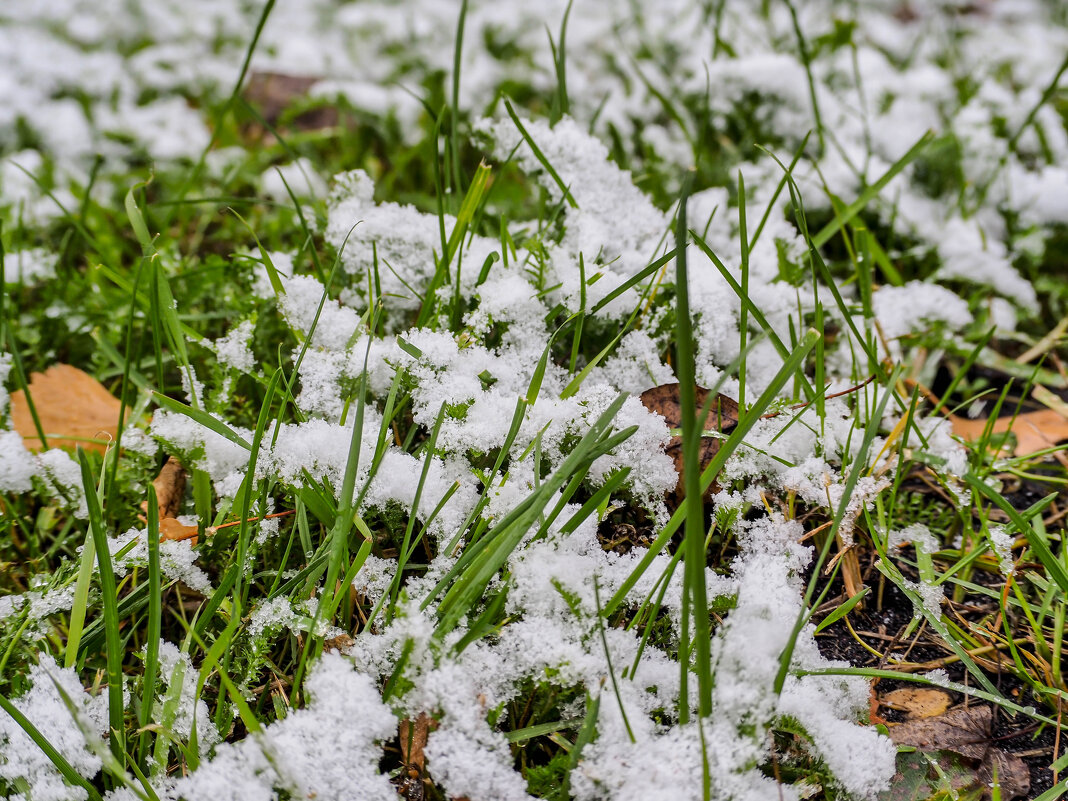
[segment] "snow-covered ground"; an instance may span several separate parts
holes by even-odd
[[[207,375],[183,369],[187,402],[233,428],[229,438],[176,411],[156,410],[140,449],[173,453],[210,477],[217,503],[232,502],[252,473],[268,490],[252,504],[254,515],[291,508],[299,492],[342,487],[354,446],[360,514],[409,509],[432,542],[433,561],[395,597],[397,560],[364,554],[352,586],[382,610],[341,655],[325,655],[308,669],[305,706],[232,744],[212,721],[197,679],[204,655],[193,641],[165,645],[157,719],[183,744],[198,730],[199,768],[178,776],[156,767],[144,787],[132,774],[106,797],[219,798],[395,798],[378,762],[399,721],[427,713],[438,722],[425,743],[427,773],[448,797],[485,801],[530,798],[501,721],[501,710],[535,685],[574,693],[560,730],[575,732],[591,714],[596,732],[569,773],[576,799],[700,798],[708,775],[713,799],[802,799],[813,788],[769,776],[769,725],[790,718],[842,797],[874,798],[894,773],[894,747],[866,722],[869,684],[862,678],[799,673],[828,667],[807,624],[792,650],[791,672],[776,691],[780,662],[802,610],[803,572],[814,556],[801,523],[767,498],[789,495],[839,521],[842,538],[893,476],[895,454],[909,447],[961,498],[968,457],[942,420],[917,418],[901,440],[904,407],[881,380],[819,406],[758,420],[726,466],[714,514],[738,539],[734,562],[706,572],[709,595],[731,609],[712,637],[712,715],[680,725],[678,707],[697,707],[697,682],[679,699],[683,577],[667,550],[650,559],[622,599],[629,608],[660,592],[673,632],[667,641],[643,643],[640,631],[603,626],[599,607],[626,585],[647,552],[638,546],[623,556],[601,549],[595,516],[577,517],[577,501],[550,518],[571,470],[582,469],[590,493],[630,467],[613,501],[641,506],[662,527],[671,514],[662,497],[676,484],[667,426],[636,395],[677,378],[665,357],[674,334],[674,265],[599,303],[674,245],[674,211],[655,197],[677,197],[686,167],[720,158],[724,177],[688,198],[688,221],[723,264],[722,272],[695,241],[687,246],[697,383],[737,398],[743,346],[748,403],[775,381],[787,354],[819,314],[826,314],[826,394],[841,392],[871,375],[868,354],[898,361],[918,336],[967,353],[980,329],[1008,336],[1040,306],[1026,266],[1042,263],[1048,241],[1068,223],[1068,130],[1052,86],[1068,52],[1065,12],[1046,2],[806,2],[722,3],[675,0],[654,4],[546,0],[540,3],[470,2],[464,21],[458,101],[471,122],[463,130],[494,170],[511,160],[559,210],[559,220],[508,219],[512,243],[486,232],[468,235],[450,263],[452,286],[435,284],[445,240],[461,222],[399,202],[362,168],[298,159],[283,173],[340,261],[331,294],[294,251],[272,251],[270,268],[234,259],[235,274],[296,333],[295,417],[268,421],[254,465],[248,447],[256,432],[228,419],[233,381],[267,375],[257,313],[234,313],[227,335],[202,342],[220,366]],[[22,289],[54,281],[57,248],[45,232],[79,207],[92,174],[94,199],[115,206],[115,188],[148,159],[162,172],[205,160],[201,179],[215,188],[251,157],[237,146],[213,147],[213,126],[238,77],[264,7],[236,0],[7,0],[0,16],[0,198],[5,230],[28,230],[4,256],[5,281]],[[443,73],[451,87],[460,4],[438,0],[280,0],[266,18],[249,69],[318,79],[310,92],[393,126],[398,152],[426,136],[422,89]],[[56,666],[48,644],[30,677],[32,689],[12,702],[84,778],[98,774],[108,717],[105,698],[79,694],[92,677]],[[793,174],[808,218],[825,222],[859,198],[877,241],[856,259],[877,282],[873,292],[835,272],[844,305],[813,275],[782,168],[806,142]],[[506,594],[493,634],[467,642],[476,616],[451,619],[451,571],[479,523],[516,540],[485,589]],[[273,597],[253,594],[238,632],[249,682],[266,666],[272,642],[292,631],[337,636],[311,589]],[[60,451],[31,455],[14,432],[0,430],[0,492],[50,491],[88,513],[77,465]],[[8,714],[0,715],[0,780],[24,799],[83,799]],[[568,364],[542,360],[559,320],[580,313],[593,333],[627,331],[579,383]],[[45,620],[74,604],[71,581],[0,598],[0,620],[47,644]],[[222,572],[188,541],[163,544],[163,574],[210,596]],[[412,454],[384,434],[382,404],[399,386],[434,449]],[[636,431],[605,455],[578,459],[621,392],[626,396],[611,425]],[[109,532],[120,576],[146,564],[145,531]],[[455,291],[468,301],[458,326],[445,313],[411,326],[429,292],[448,304]],[[545,108],[560,86],[553,48],[565,53],[569,113],[553,123]],[[278,519],[253,524],[248,565],[281,534]],[[497,97],[518,87],[536,100],[518,107],[521,130]],[[274,169],[262,172],[262,194],[290,203]],[[837,249],[835,270],[848,262],[837,229],[809,232]],[[195,265],[199,255],[160,243],[167,264]],[[737,175],[744,179],[749,244],[743,257]],[[485,455],[509,447],[507,470],[485,468]],[[363,375],[372,401],[358,417],[353,397]],[[753,316],[730,283],[743,280],[743,262]],[[922,139],[926,149],[899,171],[894,166]],[[383,322],[369,333],[368,312],[379,303]],[[60,687],[82,714],[74,728]]]

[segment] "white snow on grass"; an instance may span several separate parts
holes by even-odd
[[[70,765],[82,778],[91,779],[98,773],[102,765],[101,760],[87,745],[81,732],[82,726],[100,735],[108,730],[106,693],[93,696],[85,692],[75,671],[58,667],[50,655],[42,654],[39,663],[29,670],[30,689],[24,694],[11,700],[13,705]],[[28,788],[27,801],[84,801],[89,795],[83,787],[69,785],[49,758],[33,741],[28,733],[6,712],[0,710],[0,778],[7,782],[25,782]],[[73,713],[79,716],[80,724],[71,718]],[[75,709],[68,708],[63,693]]]
[[[722,271],[695,242],[687,246],[698,383],[738,398],[743,305],[731,282],[748,281],[747,401],[766,387],[820,305],[825,315],[827,395],[844,391],[870,370],[848,323],[871,332],[880,358],[907,359],[915,342],[959,349],[969,331],[992,324],[1006,334],[1039,307],[1029,276],[1068,219],[1068,132],[1054,105],[1039,103],[1068,46],[1068,31],[1039,0],[959,8],[959,4],[813,3],[800,4],[797,23],[817,49],[808,83],[789,7],[725,4],[713,20],[706,4],[674,0],[654,9],[608,3],[469,3],[460,62],[460,147],[478,150],[493,173],[484,215],[445,264],[457,217],[433,208],[434,191],[397,199],[391,161],[404,148],[424,147],[425,109],[408,90],[451,77],[459,2],[381,0],[345,5],[313,0],[280,3],[267,20],[250,69],[316,79],[310,95],[350,110],[373,137],[386,132],[399,152],[344,164],[332,179],[310,155],[334,133],[313,132],[284,158],[238,147],[206,151],[219,124],[212,111],[230,96],[261,7],[251,3],[161,0],[147,16],[119,0],[15,1],[0,13],[0,211],[19,223],[2,265],[15,329],[37,293],[53,288],[61,254],[45,246],[47,226],[80,209],[96,156],[100,157],[92,198],[105,205],[130,186],[131,165],[188,170],[204,156],[206,193],[227,195],[228,177],[253,164],[251,182],[266,200],[300,209],[341,265],[328,288],[299,243],[270,253],[278,281],[246,241],[235,248],[233,282],[260,304],[213,341],[200,377],[181,370],[187,397],[234,433],[228,438],[184,415],[156,409],[148,432],[167,451],[208,476],[219,507],[229,511],[249,478],[271,482],[252,514],[266,514],[301,496],[314,544],[354,457],[358,514],[421,536],[428,563],[396,580],[397,559],[368,554],[350,588],[381,609],[357,634],[347,656],[327,653],[308,667],[304,706],[232,743],[214,726],[188,649],[163,642],[155,721],[186,743],[195,729],[203,761],[187,775],[151,778],[161,799],[396,798],[379,762],[400,718],[428,714],[437,723],[425,746],[428,776],[451,797],[493,801],[530,798],[502,724],[505,708],[533,686],[571,696],[563,721],[573,731],[597,697],[596,733],[569,777],[576,799],[702,798],[705,760],[714,801],[801,799],[806,789],[769,778],[770,728],[787,721],[803,746],[824,763],[835,793],[872,800],[893,776],[894,747],[865,722],[869,691],[863,678],[802,674],[839,665],[820,657],[810,624],[800,629],[780,692],[774,685],[802,607],[803,573],[813,557],[801,523],[774,511],[777,493],[839,521],[847,545],[856,519],[887,486],[879,438],[860,462],[865,427],[896,430],[902,409],[867,420],[885,388],[874,385],[802,410],[783,396],[728,461],[712,502],[718,525],[731,525],[741,551],[731,565],[705,571],[710,598],[727,611],[713,636],[713,714],[679,726],[678,707],[695,708],[695,679],[680,699],[681,564],[660,552],[621,602],[630,613],[651,595],[661,599],[668,634],[642,646],[641,630],[603,626],[597,607],[619,591],[648,552],[605,552],[595,515],[567,530],[579,503],[565,503],[553,523],[532,522],[485,591],[502,602],[501,626],[465,641],[481,607],[450,631],[438,630],[443,593],[429,597],[475,534],[488,539],[562,464],[620,392],[629,394],[611,426],[635,433],[591,464],[580,493],[590,494],[624,468],[632,471],[610,503],[638,506],[660,531],[677,475],[665,448],[672,432],[635,397],[646,388],[673,381],[674,261],[593,309],[675,244],[672,228],[682,172],[697,161],[700,186],[689,202],[689,223],[723,264]],[[869,319],[853,263],[832,264],[844,309],[814,274],[782,167],[816,124],[794,172],[813,233],[871,186],[929,129],[936,140],[867,203],[860,217],[874,245],[856,259],[874,278]],[[61,683],[93,731],[106,731],[105,703],[43,653],[16,704],[83,776],[96,777],[101,767],[54,690]],[[280,637],[307,634],[330,592],[317,574],[291,596],[251,598],[230,648],[236,664],[248,657],[248,695]],[[86,516],[80,469],[65,451],[28,452],[19,433],[0,427],[0,492],[32,493]],[[268,424],[251,465],[252,431],[229,421],[233,390],[278,363],[277,343],[263,343],[264,321],[289,327],[281,356],[296,412]],[[27,785],[26,800],[81,798],[7,715],[0,715],[0,779]],[[899,449],[926,463],[962,502],[969,457],[945,421],[918,414]],[[75,603],[70,575],[34,577],[27,592],[0,598],[0,617],[44,642],[44,621]],[[206,542],[161,542],[162,575],[211,596],[226,565]],[[553,124],[516,102],[525,137],[497,97],[525,86],[537,106],[549,106],[560,82],[550,45],[567,10],[568,113]],[[612,345],[579,384],[587,362],[542,361],[566,316],[581,314],[587,340]],[[146,566],[145,530],[136,527],[108,539],[120,577]],[[991,525],[988,543],[1006,576],[1013,571],[1011,533]],[[931,531],[913,526],[888,536],[929,555],[940,546]],[[283,531],[277,519],[258,522],[247,565]],[[908,582],[928,615],[940,615],[941,586]],[[47,319],[84,335],[81,313],[57,300]],[[512,201],[492,193],[526,194],[532,217],[495,220]],[[382,415],[394,388],[414,446]],[[0,413],[6,421],[12,357],[0,353]],[[522,400],[522,414],[502,469],[491,470]],[[204,260],[176,250],[163,256],[175,274]],[[825,251],[854,250],[861,238],[836,230]],[[443,305],[417,328],[414,313],[435,299]],[[467,304],[451,320],[443,311],[457,291]],[[745,178],[745,209],[733,174],[719,176],[721,163]],[[155,456],[153,442],[142,436],[137,454]],[[383,318],[375,330],[368,312],[380,302]],[[316,635],[340,634],[321,619]],[[849,28],[853,46],[834,45]]]

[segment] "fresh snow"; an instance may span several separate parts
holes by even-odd
[[[1068,48],[1068,31],[1039,0],[981,4],[861,2],[799,3],[798,22],[810,43],[853,21],[855,48],[831,48],[814,59],[810,87],[786,5],[725,4],[715,25],[701,2],[675,0],[650,8],[549,0],[540,4],[469,3],[458,100],[471,120],[461,133],[498,175],[507,160],[559,211],[552,225],[508,219],[509,245],[494,236],[469,233],[448,266],[450,279],[471,302],[457,334],[439,320],[412,328],[458,219],[394,200],[379,164],[352,165],[330,178],[306,155],[273,165],[238,147],[206,152],[205,182],[221,194],[228,174],[251,163],[262,197],[300,208],[340,260],[332,286],[310,274],[306,251],[270,251],[280,292],[258,250],[234,254],[234,280],[281,317],[296,339],[295,421],[269,423],[255,464],[246,446],[254,433],[227,420],[226,403],[240,382],[261,378],[264,330],[256,314],[230,321],[225,335],[199,343],[215,354],[219,376],[182,371],[187,397],[235,434],[228,438],[183,415],[161,410],[124,442],[147,461],[162,449],[207,474],[219,503],[233,503],[248,476],[272,482],[271,497],[255,499],[253,514],[269,514],[284,495],[324,487],[338,493],[355,441],[360,516],[412,514],[437,555],[341,653],[327,653],[308,668],[306,705],[234,743],[210,720],[188,647],[163,642],[156,720],[185,742],[195,729],[204,760],[186,775],[150,778],[160,799],[396,798],[379,762],[401,719],[428,713],[438,722],[424,749],[430,776],[451,796],[487,801],[530,798],[497,715],[532,682],[576,694],[566,722],[578,726],[589,698],[600,698],[596,732],[570,777],[576,799],[702,798],[702,760],[707,758],[714,801],[801,799],[807,790],[765,776],[769,727],[786,718],[798,724],[843,795],[874,799],[894,773],[894,746],[867,725],[868,687],[862,678],[800,673],[842,666],[820,657],[811,624],[801,628],[781,693],[773,687],[802,606],[802,574],[814,557],[800,522],[785,518],[764,496],[782,492],[840,519],[842,542],[887,483],[882,437],[861,454],[864,426],[895,430],[902,410],[867,419],[887,388],[871,385],[817,409],[789,410],[757,422],[726,466],[715,517],[738,538],[741,552],[729,567],[706,571],[709,597],[728,610],[711,643],[716,679],[711,716],[678,726],[681,687],[677,657],[627,629],[601,629],[597,606],[619,590],[647,551],[604,552],[592,517],[568,532],[573,503],[540,532],[535,522],[488,589],[505,592],[506,626],[461,648],[467,622],[440,636],[434,585],[454,565],[471,515],[491,525],[508,517],[558,467],[620,392],[629,394],[612,425],[636,433],[589,467],[589,490],[631,467],[620,494],[662,525],[669,516],[663,496],[676,482],[667,424],[637,401],[641,390],[677,379],[663,356],[673,335],[674,263],[592,312],[610,293],[674,246],[674,207],[648,190],[649,176],[668,172],[667,198],[697,157],[694,142],[723,138],[744,118],[786,163],[821,113],[826,142],[813,135],[793,173],[812,222],[855,199],[930,129],[959,148],[960,176],[931,176],[932,165],[914,161],[872,200],[864,213],[887,230],[887,259],[927,264],[925,279],[874,287],[869,313],[855,284],[843,284],[845,311],[807,271],[806,246],[776,159],[756,150],[737,166],[746,186],[749,298],[766,323],[749,316],[746,391],[750,403],[783,365],[762,324],[789,346],[813,319],[817,296],[837,338],[827,343],[828,393],[842,392],[868,367],[846,323],[872,334],[881,358],[901,359],[914,341],[959,342],[976,324],[1008,333],[1037,307],[1038,295],[1019,265],[1041,258],[1055,228],[1068,224],[1068,131],[1055,109],[1038,101]],[[211,105],[230,94],[261,5],[211,0],[159,0],[148,15],[119,0],[16,1],[0,16],[0,211],[28,229],[3,256],[4,287],[22,293],[55,281],[61,254],[40,245],[45,227],[79,207],[99,154],[93,198],[108,203],[116,181],[128,188],[131,163],[195,164],[212,141]],[[251,69],[318,78],[311,95],[395,128],[405,148],[419,143],[422,106],[409,92],[452,72],[459,1],[377,0],[339,7],[330,0],[280,2],[266,23]],[[106,733],[106,695],[82,691],[92,677],[59,668],[44,650],[14,703],[84,777],[96,777],[102,765],[80,732]],[[698,383],[737,398],[743,307],[729,281],[695,243],[687,246]],[[79,467],[60,449],[31,454],[7,417],[12,357],[0,353],[0,493],[39,492],[83,518],[87,514]],[[82,799],[8,715],[0,715],[0,779],[21,784],[26,801]],[[688,221],[740,282],[740,203],[733,175],[691,197]],[[257,670],[280,638],[307,634],[317,619],[317,603],[280,596],[245,609],[237,636],[250,638]],[[566,365],[542,362],[555,312],[580,313],[595,336],[622,338],[577,388]],[[545,29],[556,32],[566,9],[569,115],[555,122],[517,110],[538,156],[495,97],[518,83],[549,99],[558,82]],[[71,573],[0,599],[0,620],[45,644],[48,618],[74,604]],[[962,499],[968,455],[943,420],[917,416],[904,442]],[[630,610],[658,592],[676,645],[683,609],[682,571],[665,551],[657,556],[623,601]],[[210,549],[187,540],[159,546],[163,577],[209,596],[218,584]],[[433,449],[418,458],[399,446],[379,409],[396,382],[420,431],[438,431]],[[395,584],[396,561],[370,555],[352,579],[351,589],[377,604]],[[107,533],[118,576],[146,565],[145,530]],[[484,458],[504,445],[519,399],[526,402],[506,470],[493,475]],[[991,525],[988,543],[1005,575],[1012,573],[1010,534]],[[889,545],[936,550],[930,531],[887,532]],[[928,615],[939,616],[942,588],[923,581],[911,584]],[[248,558],[281,528],[261,520]],[[372,400],[357,423],[355,388],[363,377]],[[48,312],[53,324],[78,328],[60,303]],[[74,701],[83,727],[73,725],[57,685]],[[384,325],[372,332],[368,313],[380,301]],[[619,147],[636,151],[628,171],[613,153]],[[389,678],[401,679],[387,705],[380,689]],[[165,253],[170,269],[199,257]],[[117,801],[136,797],[122,787],[108,794]]]

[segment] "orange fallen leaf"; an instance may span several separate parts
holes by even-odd
[[[876,690],[876,686],[880,680],[875,678],[869,685],[869,717],[871,725],[884,725],[887,723],[886,719],[879,714],[880,703]]]
[[[98,440],[113,440],[116,436],[121,403],[94,378],[80,369],[64,364],[56,364],[43,373],[33,373],[30,377],[29,392],[49,447],[73,448],[80,445],[85,449],[104,452],[106,444]],[[43,447],[28,406],[24,392],[20,390],[11,394],[11,419],[13,428],[22,436],[27,449],[39,451]]]
[[[906,687],[890,691],[882,695],[880,699],[881,706],[905,712],[908,719],[919,719],[935,717],[944,714],[952,702],[951,696],[943,690],[928,688],[916,688]]]
[[[159,520],[160,541],[193,539],[195,546],[198,533],[198,525],[187,526],[176,519],[167,517]]]
[[[1037,411],[1021,413],[1014,418],[1010,416],[996,419],[991,425],[993,433],[1000,434],[1011,430],[1016,437],[1017,442],[1014,452],[1014,456],[1027,456],[1042,450],[1054,447],[1058,442],[1068,439],[1068,420],[1058,412],[1051,409],[1042,409]],[[980,439],[989,421],[985,419],[973,420],[949,414],[953,432],[962,438],[973,441]]]

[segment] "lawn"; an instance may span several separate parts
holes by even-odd
[[[1068,606],[1068,367],[1068,6],[1044,0],[733,0],[482,2],[430,0],[7,0],[0,8],[0,405],[0,796],[24,801],[281,799],[446,801],[1059,799],[1068,794],[1062,655]]]

